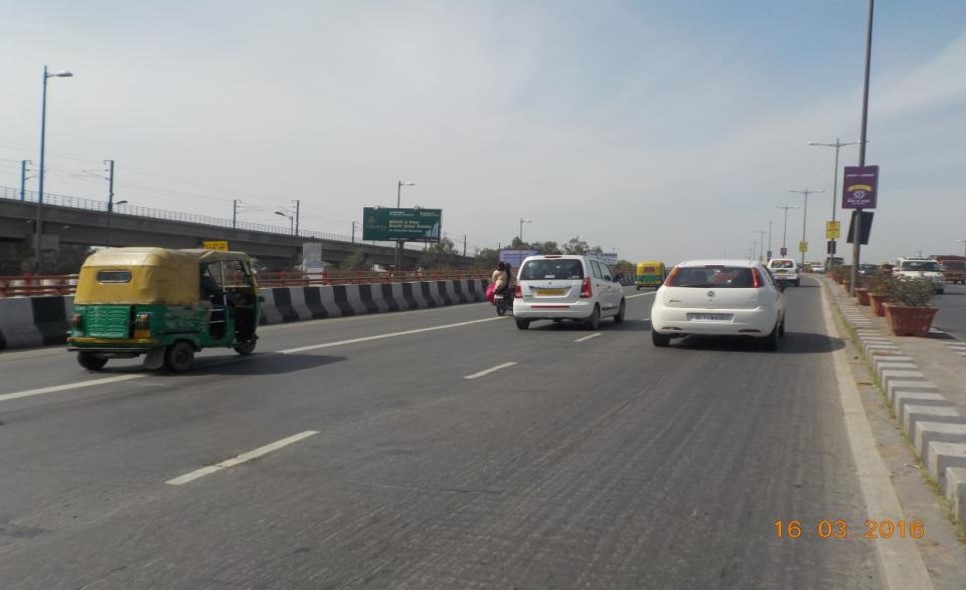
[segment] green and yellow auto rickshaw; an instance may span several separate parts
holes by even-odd
[[[88,257],[80,270],[68,335],[68,351],[77,351],[79,364],[88,370],[101,370],[109,359],[146,356],[144,366],[153,369],[165,368],[168,372],[181,372],[191,368],[195,352],[210,347],[230,347],[243,356],[255,350],[260,298],[248,255],[240,252],[205,250],[173,250],[149,247],[103,249]]]
[[[664,263],[659,261],[642,261],[637,263],[635,281],[636,291],[644,287],[652,287],[656,289],[662,285],[666,276],[666,269]]]

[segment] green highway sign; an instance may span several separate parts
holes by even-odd
[[[420,242],[439,242],[441,234],[441,209],[365,207],[363,214],[363,241],[393,241],[398,240]]]

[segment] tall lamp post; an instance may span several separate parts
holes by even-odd
[[[804,195],[803,220],[803,229],[802,238],[800,246],[801,256],[801,264],[804,268],[805,258],[805,249],[802,247],[806,242],[807,202],[809,194],[816,193],[820,193],[824,192],[824,189],[815,189],[815,190],[807,188],[803,190],[798,190],[790,189],[789,192]]]
[[[395,266],[395,271],[398,272],[401,270],[402,262],[402,249],[404,242],[403,240],[397,240],[396,243]],[[408,182],[399,180],[397,184],[397,209],[401,208],[401,188],[404,186],[415,186],[415,182]]]
[[[768,233],[769,235],[767,257],[769,259],[773,257],[772,246],[772,226],[774,222],[770,219],[768,223],[769,227]]]
[[[785,206],[776,206],[776,208],[784,210],[783,234],[782,243],[782,249],[783,251],[782,256],[787,256],[786,236],[787,238],[787,214],[789,209],[797,209],[799,206],[791,206],[787,205]]]
[[[43,271],[41,242],[42,240],[42,212],[44,188],[45,138],[46,112],[47,80],[51,77],[73,77],[72,73],[68,71],[62,71],[50,74],[45,64],[43,74],[42,107],[40,148],[38,180],[38,199],[36,212],[35,233],[35,272],[39,275]]]
[[[764,256],[764,238],[765,230],[755,230],[753,233],[759,234],[759,262]]]
[[[814,146],[831,147],[835,149],[835,158],[833,179],[832,192],[832,215],[831,219],[834,223],[836,219],[836,211],[838,204],[839,187],[837,177],[839,166],[839,150],[843,147],[853,145],[857,145],[859,141],[845,142],[841,142],[837,136],[835,143],[807,142],[808,146]],[[827,248],[827,255],[828,262],[827,267],[830,267],[836,251],[835,245],[836,241],[834,238],[830,240],[831,247]]]
[[[112,227],[111,222],[114,209],[118,206],[128,203],[128,200],[120,200],[109,204],[110,205],[107,212],[107,246],[112,248],[112,238],[111,231]]]
[[[521,247],[522,247],[523,241],[523,224],[526,223],[532,223],[532,220],[523,218],[520,218],[520,220],[519,239],[521,243]]]
[[[295,227],[294,225],[295,215],[280,210],[275,212],[275,214],[288,218],[290,222],[290,231],[294,236],[295,232]]]
[[[874,12],[874,0],[869,0],[868,11],[863,91],[860,138],[859,142],[859,167],[865,167],[866,161],[867,128],[871,58],[871,48]],[[861,220],[863,216],[862,208],[854,209],[853,218],[853,261],[850,280],[851,288],[849,294],[855,296],[858,280],[858,269],[860,264]]]

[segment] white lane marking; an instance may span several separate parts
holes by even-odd
[[[182,485],[212,473],[244,463],[319,433],[319,431],[309,430],[277,441],[210,466],[205,467],[167,481],[166,484],[173,485]]]
[[[278,351],[280,354],[291,354],[304,351],[313,350],[382,339],[428,332],[452,328],[503,319],[502,317],[494,317],[483,319],[456,323],[430,327],[376,335],[301,347]]]
[[[599,337],[603,334],[599,332],[595,332],[595,333],[576,339],[575,338],[575,342],[583,342],[593,338]]]
[[[904,519],[904,514],[894,489],[890,473],[879,452],[861,399],[861,395],[851,373],[847,351],[844,347],[832,353],[836,378],[838,382],[840,403],[843,409],[847,435],[869,520]],[[880,572],[887,588],[914,588],[928,590],[934,588],[917,546],[911,538],[898,538],[886,539],[880,535],[875,540],[876,553]],[[832,337],[842,338],[832,318],[831,303],[824,288],[822,306],[827,334]]]
[[[0,394],[0,401],[3,401],[69,390],[137,379],[145,377],[145,374],[128,374],[68,384],[40,388],[5,394]]]
[[[653,295],[657,292],[655,291],[652,292],[644,293],[625,296],[625,300],[626,299],[641,297]]]
[[[475,379],[481,377],[499,370],[513,366],[517,364],[516,362],[507,362],[473,374],[464,377],[464,379]]]

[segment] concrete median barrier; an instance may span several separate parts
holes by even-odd
[[[481,279],[462,279],[449,281],[430,281],[406,283],[261,288],[260,293],[263,299],[261,306],[260,325],[279,324],[318,319],[430,308],[485,301],[484,294],[488,281]],[[68,320],[72,312],[73,296],[46,296],[42,297],[17,297],[0,299],[0,349],[27,348],[66,343]]]

